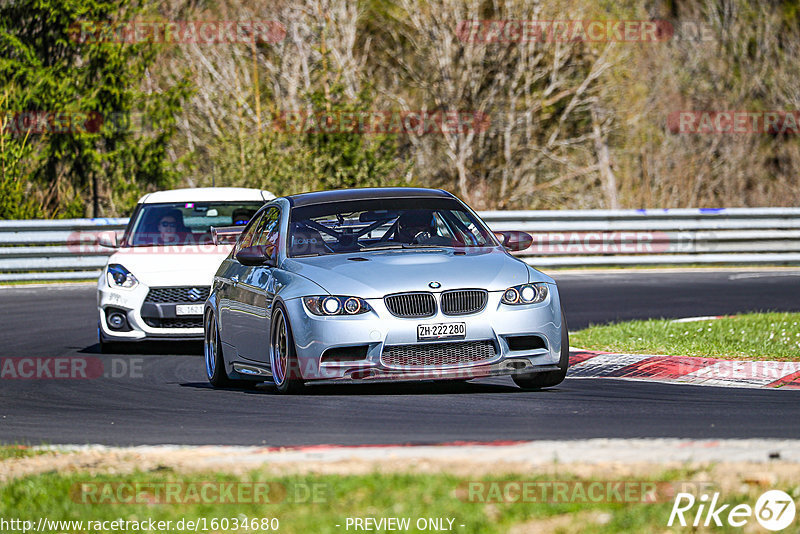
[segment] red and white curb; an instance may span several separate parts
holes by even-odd
[[[734,387],[800,389],[800,362],[758,361],[745,361],[723,360],[711,358],[609,353],[572,349],[570,353],[570,367],[567,377],[572,378],[611,378],[647,380],[702,385]]]

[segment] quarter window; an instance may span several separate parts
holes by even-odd
[[[268,209],[263,219],[264,222],[261,229],[258,238],[252,243],[255,245],[277,245],[278,241],[280,220],[280,210],[275,207]]]
[[[261,230],[263,227],[265,220],[264,212],[262,212],[257,218],[251,221],[240,237],[236,245],[236,252],[251,245],[254,235],[259,235]]]

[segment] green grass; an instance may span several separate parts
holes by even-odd
[[[46,451],[35,449],[31,449],[30,447],[22,445],[0,445],[0,461],[8,459],[21,458],[40,455],[46,453]]]
[[[566,504],[503,502],[499,503],[469,502],[463,485],[470,481],[536,481],[573,480],[591,481],[566,474],[556,476],[530,475],[510,475],[488,478],[466,479],[446,474],[401,474],[346,476],[323,475],[272,477],[265,472],[255,471],[239,478],[223,474],[181,475],[167,470],[129,475],[43,474],[15,480],[0,487],[0,517],[26,519],[36,522],[42,517],[52,520],[141,520],[169,521],[222,518],[279,518],[281,533],[323,533],[344,532],[347,517],[410,517],[413,524],[408,532],[419,532],[413,525],[418,518],[454,518],[454,533],[504,533],[517,524],[554,518],[569,522],[561,531],[606,534],[623,532],[648,533],[664,532],[672,505],[671,498],[655,503],[570,503]],[[205,481],[226,482],[240,481],[277,483],[288,490],[288,498],[272,504],[221,504],[216,502],[165,504],[87,504],[81,501],[81,488],[97,488],[99,483],[129,483],[150,484],[163,482],[200,483]],[[689,480],[690,472],[657,471],[648,481],[670,481]],[[739,493],[722,495],[721,500],[726,503],[755,502],[757,495],[742,489]],[[308,487],[317,487],[317,499],[303,499]],[[59,529],[58,532],[78,532],[82,530],[73,526]],[[795,495],[800,488],[775,486]],[[714,532],[740,532],[742,529],[720,528]],[[216,532],[230,532],[235,530],[218,528]],[[238,532],[268,531],[239,529]],[[114,532],[135,531],[122,528]]]
[[[692,356],[746,360],[800,361],[800,313],[756,313],[699,322],[677,323],[667,320],[632,321],[607,325],[593,326],[570,335],[570,345],[584,349],[614,352]]]

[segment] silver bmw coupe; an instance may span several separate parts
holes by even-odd
[[[310,383],[443,380],[466,380],[508,374],[521,388],[543,388],[561,383],[568,369],[569,346],[566,322],[554,280],[509,254],[509,250],[525,250],[533,239],[523,232],[491,232],[473,210],[451,194],[440,190],[408,188],[374,188],[307,193],[278,198],[263,206],[239,235],[229,256],[220,265],[204,308],[204,348],[207,376],[213,386],[226,387],[256,382],[273,382],[279,393],[297,393]]]

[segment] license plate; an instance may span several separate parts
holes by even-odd
[[[203,315],[203,304],[195,304],[193,305],[176,305],[176,315],[180,316],[189,315]]]
[[[466,324],[462,322],[457,323],[447,323],[425,324],[419,324],[417,327],[418,340],[431,339],[456,338],[464,338],[466,333]]]

